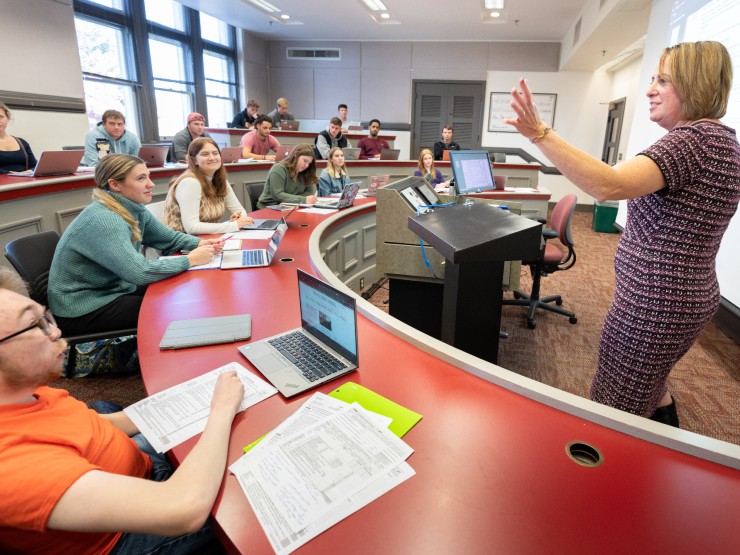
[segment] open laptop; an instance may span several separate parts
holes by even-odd
[[[75,150],[62,150],[60,151],[46,151],[42,152],[38,159],[36,167],[32,170],[28,170],[17,172],[10,172],[8,175],[24,177],[39,177],[72,174],[76,173],[85,151]]]
[[[221,269],[230,269],[249,268],[264,267],[269,266],[288,228],[283,218],[272,236],[266,249],[238,250],[228,251],[224,251],[222,255]]]
[[[169,147],[160,145],[141,146],[137,156],[142,159],[148,167],[155,166],[162,166],[165,164]]]
[[[281,120],[280,125],[280,131],[298,131],[300,124],[300,122],[296,120]]]
[[[355,198],[359,190],[360,182],[354,182],[346,185],[342,192],[342,193],[338,200],[334,202],[323,202],[314,204],[313,207],[317,208],[332,209],[342,209],[350,207],[353,205]]]
[[[344,155],[346,160],[358,160],[359,158],[361,149],[359,148],[348,147],[341,149]]]
[[[377,189],[381,188],[385,186],[389,183],[390,179],[390,175],[381,175],[377,176],[370,176],[369,181],[368,188],[364,191],[365,196],[376,196],[377,192]]]
[[[276,151],[275,157],[275,161],[278,162],[288,157],[295,147],[297,145],[279,145]]]
[[[237,349],[286,397],[291,397],[344,375],[356,369],[359,363],[357,332],[356,301],[351,296],[298,269],[298,290],[302,327],[241,346]],[[313,356],[318,362],[312,362]]]
[[[233,163],[238,162],[238,160],[242,158],[242,147],[236,146],[231,146],[227,147],[223,147],[221,150],[221,159],[224,164],[229,163]]]
[[[281,219],[265,219],[253,218],[253,223],[249,225],[241,227],[241,230],[273,230],[277,229],[279,225],[287,225],[286,218],[296,210],[297,206],[293,206]]]
[[[380,160],[398,160],[400,153],[400,149],[382,149],[380,155]]]

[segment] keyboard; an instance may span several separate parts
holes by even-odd
[[[265,264],[264,251],[260,250],[243,250],[242,253],[243,266],[257,266]]]
[[[271,229],[275,226],[275,222],[272,220],[266,220],[262,222],[257,226],[256,225],[256,229]]]
[[[335,373],[346,368],[345,364],[318,345],[306,337],[303,333],[297,331],[269,340],[269,343],[294,364],[308,381],[312,382]]]

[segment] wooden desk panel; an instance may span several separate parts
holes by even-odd
[[[550,389],[532,382],[530,389],[506,388],[491,381],[512,379],[505,370],[439,346],[433,340],[415,347],[414,341],[391,331],[396,324],[379,316],[361,300],[359,322],[360,370],[319,388],[325,394],[345,381],[354,381],[424,415],[422,421],[403,438],[416,450],[409,460],[417,475],[311,541],[297,553],[433,553],[651,552],[690,553],[722,553],[740,540],[736,515],[740,513],[740,474],[736,470],[644,441],[531,399]],[[253,338],[259,339],[299,325],[295,267],[316,273],[321,266],[316,237],[332,226],[333,217],[294,213],[277,255],[295,259],[260,269],[192,271],[151,285],[144,300],[139,321],[139,347],[144,381],[151,394],[234,360],[251,368],[233,344],[163,352],[157,346],[170,320],[247,312],[253,314]],[[270,546],[235,478],[227,472],[213,513],[217,530],[231,553],[271,553]],[[276,426],[311,395],[312,391],[288,401],[278,394],[236,416],[228,460],[234,463],[244,446]],[[605,462],[595,469],[579,466],[566,457],[566,444],[577,439],[599,447]],[[650,433],[654,430],[705,446],[716,442],[626,415]],[[581,409],[603,412],[607,421],[615,411],[581,399]],[[174,449],[172,455],[180,461],[193,446],[195,439]],[[458,368],[471,361],[483,378]],[[352,218],[353,211],[346,211],[336,218]]]

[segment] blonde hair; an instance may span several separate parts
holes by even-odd
[[[423,160],[424,156],[428,154],[431,156],[432,160],[430,171],[433,177],[435,176],[434,157],[432,151],[429,149],[422,149],[419,156],[418,161],[418,169],[423,177],[427,172],[427,171],[424,165]]]
[[[329,150],[327,161],[327,167],[328,171],[332,178],[339,178],[342,174],[347,175],[347,170],[346,163],[339,167],[334,164],[333,160],[333,156],[336,151],[342,151],[342,148],[338,147],[334,147]]]
[[[141,240],[141,233],[137,221],[131,214],[110,192],[109,181],[123,182],[136,165],[144,164],[143,160],[133,155],[121,154],[108,154],[96,165],[95,178],[98,187],[93,190],[92,196],[93,200],[98,202],[108,209],[122,217],[131,228],[131,242],[135,243]]]
[[[681,114],[685,119],[694,120],[705,118],[721,119],[726,113],[733,78],[732,63],[728,50],[720,43],[715,41],[684,42],[665,49],[661,55],[659,71],[667,60],[670,74],[667,78],[675,87],[681,100]]]

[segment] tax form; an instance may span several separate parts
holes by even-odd
[[[276,389],[270,384],[254,375],[238,363],[233,362],[193,379],[155,394],[125,408],[125,412],[158,453],[164,452],[200,433],[204,430],[211,408],[211,402],[219,374],[229,371],[235,371],[244,386],[244,395],[238,409],[239,412],[277,393]]]

